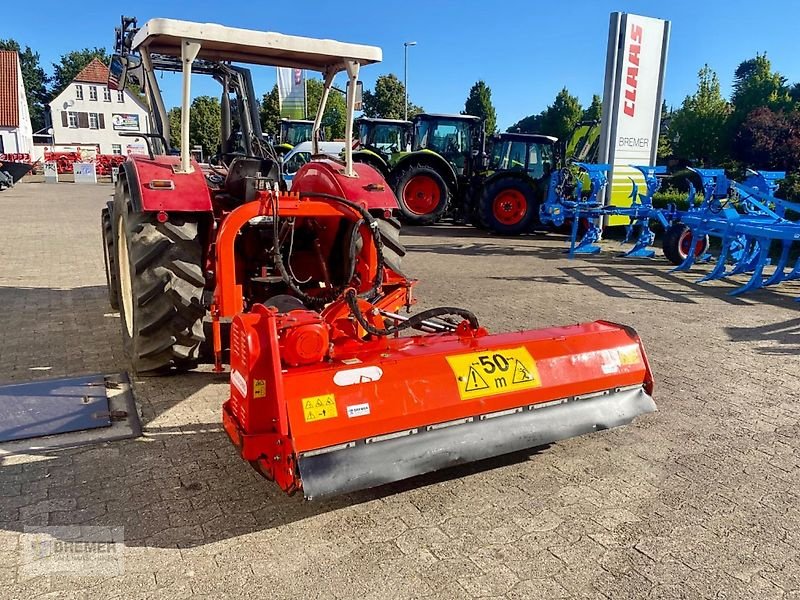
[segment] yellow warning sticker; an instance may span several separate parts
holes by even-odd
[[[306,422],[310,422],[333,418],[338,416],[335,398],[334,394],[328,394],[324,395],[312,397],[302,399],[304,418]]]
[[[638,346],[632,346],[627,348],[618,350],[619,361],[621,365],[630,365],[639,364],[641,361]]]
[[[542,385],[536,364],[526,347],[495,350],[450,356],[446,358],[456,378],[461,400],[468,400],[540,387]]]
[[[253,387],[253,398],[262,398],[266,396],[266,381],[261,379],[255,379]]]

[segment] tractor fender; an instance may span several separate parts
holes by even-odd
[[[380,155],[373,151],[368,149],[362,149],[357,151],[353,152],[353,161],[370,165],[378,171],[385,177],[388,175],[390,169],[389,166],[386,162]]]
[[[427,150],[419,150],[404,155],[399,159],[392,169],[391,175],[394,176],[402,172],[412,164],[420,164],[429,166],[438,172],[446,182],[452,193],[457,189],[457,184],[458,180],[456,172],[450,163],[437,153]]]
[[[157,155],[152,159],[145,155],[131,155],[122,166],[122,174],[128,182],[132,206],[137,211],[204,212],[212,212],[212,204],[204,173],[196,161],[192,160],[193,173],[175,173],[174,169],[180,165],[180,156]],[[150,184],[157,180],[168,180],[173,182],[173,188],[155,188]]]
[[[541,188],[542,182],[536,180],[529,176],[526,172],[522,171],[500,170],[501,171],[496,171],[482,180],[482,187],[485,187],[500,179],[509,178],[518,179],[527,183],[534,188]]]
[[[381,174],[373,167],[364,163],[353,163],[356,177],[349,177],[345,175],[342,163],[328,159],[310,161],[301,167],[293,179],[292,188],[292,193],[324,193],[363,203],[368,210],[393,210],[398,209],[398,202],[393,192]]]

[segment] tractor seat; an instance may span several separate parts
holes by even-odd
[[[247,180],[259,177],[264,177],[273,181],[277,181],[278,169],[277,165],[273,160],[244,156],[237,156],[230,162],[224,184],[224,190],[228,195],[241,201],[249,201],[255,199],[256,187],[247,185]]]

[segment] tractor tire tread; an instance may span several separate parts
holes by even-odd
[[[394,175],[392,179],[391,186],[397,198],[402,221],[411,225],[431,225],[441,219],[445,214],[450,203],[450,191],[445,180],[437,170],[427,164],[414,163]],[[405,185],[417,174],[424,174],[437,182],[441,196],[440,201],[436,208],[428,214],[422,215],[414,213],[406,208],[403,198],[403,192]]]

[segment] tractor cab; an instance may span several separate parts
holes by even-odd
[[[376,153],[388,162],[393,155],[402,152],[408,151],[411,142],[412,122],[403,120],[360,117],[356,122],[359,150],[370,150]]]
[[[414,132],[412,144],[412,151],[426,150],[438,154],[450,163],[458,176],[468,176],[476,171],[473,159],[482,153],[483,141],[483,123],[479,117],[466,115],[419,114],[413,119]]]
[[[523,172],[536,181],[547,177],[554,167],[556,159],[558,138],[550,136],[535,134],[507,133],[501,133],[492,140],[492,148],[489,169],[493,171],[504,171],[508,170]]]
[[[282,153],[287,152],[296,146],[307,141],[311,141],[314,121],[309,120],[287,119],[283,118],[280,122],[278,146],[275,148]]]

